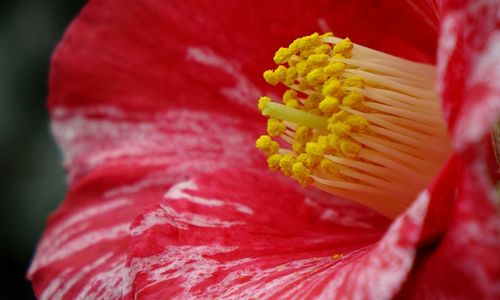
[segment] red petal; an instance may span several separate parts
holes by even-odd
[[[357,206],[337,201],[324,203],[308,198],[264,172],[246,172],[235,170],[209,174],[174,186],[165,197],[161,205],[137,219],[132,229],[133,241],[129,263],[130,269],[129,299],[198,298],[232,298],[239,299],[260,298],[333,298],[386,299],[395,294],[413,263],[413,255],[427,207],[428,198],[424,194],[407,213],[399,218],[390,228],[381,240],[377,241],[386,229],[384,220]],[[331,258],[336,254],[344,254],[343,258]]]
[[[324,29],[331,29],[340,35],[350,35],[355,41],[413,58],[433,59],[436,40],[435,21],[435,6],[432,1],[403,2],[391,0],[379,1],[255,1],[251,0],[198,2],[182,1],[130,1],[125,5],[119,0],[90,1],[90,2],[69,30],[54,56],[51,78],[50,103],[52,107],[61,105],[68,106],[111,105],[130,111],[152,112],[178,106],[207,110],[220,110],[233,113],[245,107],[254,107],[255,98],[262,94],[264,83],[261,77],[261,72],[270,66],[273,51],[299,36]],[[410,36],[406,33],[412,28],[420,28]]]
[[[500,3],[493,1],[471,1],[446,1],[443,11],[442,26],[439,50],[439,67],[441,90],[444,106],[444,111],[454,138],[454,142],[457,147],[463,147],[467,143],[480,141],[498,119],[500,115],[500,89],[498,85],[500,78],[500,27],[498,21],[498,12],[500,8]]]

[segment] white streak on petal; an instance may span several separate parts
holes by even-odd
[[[172,164],[172,162],[183,162],[174,168],[183,168],[189,173],[175,174],[171,176],[186,176],[194,170],[201,171],[210,171],[216,168],[225,167],[219,163],[225,163],[229,166],[235,162],[251,164],[255,152],[254,145],[254,137],[246,128],[239,119],[219,113],[194,111],[183,109],[174,109],[151,116],[129,114],[128,118],[96,118],[92,116],[92,110],[57,107],[55,111],[52,124],[53,133],[63,151],[65,164],[69,171],[68,178],[70,182],[103,164],[112,165],[128,159],[137,164],[149,165]],[[198,157],[196,161],[200,166],[193,162],[193,157]],[[223,131],[224,135],[214,134]]]
[[[367,223],[357,219],[355,216],[348,215],[344,213],[340,213],[335,210],[331,208],[326,208],[328,209],[324,209],[320,216],[320,219],[323,220],[327,221],[340,225],[348,227],[367,228],[372,228],[373,226]]]
[[[109,190],[104,194],[105,198],[110,198],[127,195],[139,193],[143,190],[153,187],[160,186],[166,186],[169,182],[169,178],[163,174],[153,174],[139,181],[132,184],[127,185],[123,185],[117,188]]]
[[[137,236],[141,235],[154,226],[158,226],[164,224],[170,224],[175,227],[184,229],[186,226],[178,222],[173,223],[167,218],[165,214],[165,210],[158,208],[160,209],[153,210],[148,212],[143,215],[142,219],[139,224],[133,227],[130,232],[131,236]]]
[[[166,193],[165,198],[169,200],[180,200],[180,199],[189,201],[193,203],[210,207],[221,207],[226,205],[234,207],[237,211],[249,215],[253,215],[253,210],[249,207],[241,204],[219,199],[207,198],[192,195],[187,192],[192,191],[196,191],[198,188],[195,182],[191,181],[186,181],[175,185]]]
[[[104,203],[98,203],[74,213],[72,216],[58,224],[44,236],[37,249],[38,254],[37,258],[30,267],[28,273],[32,273],[39,268],[44,266],[51,261],[51,254],[62,251],[68,244],[72,243],[70,240],[82,232],[83,232],[91,225],[94,218],[104,215],[116,209],[132,204],[132,200],[124,198],[118,198]]]
[[[353,209],[350,210],[349,213],[345,213],[345,211],[338,211],[331,208],[326,208],[317,201],[313,200],[309,197],[304,197],[304,204],[315,209],[319,212],[320,218],[322,220],[327,221],[343,226],[356,228],[373,228],[373,226],[363,221],[363,217],[366,215],[359,215],[357,211]],[[341,207],[340,205],[337,207]]]
[[[73,270],[70,268],[66,268],[68,269],[63,270],[59,275],[51,280],[49,284],[43,291],[40,296],[40,300],[50,299],[52,295],[56,292],[61,285],[67,278],[67,275]]]
[[[122,295],[124,279],[125,275],[124,271],[124,267],[126,260],[126,256],[121,256],[113,259],[117,260],[107,268],[106,271],[95,274],[84,287],[80,292],[76,298],[76,300],[82,300],[91,299],[96,300],[100,299],[104,300],[113,299],[120,299]]]
[[[201,64],[216,68],[221,70],[235,79],[235,86],[231,87],[222,88],[221,93],[230,99],[244,106],[255,109],[255,100],[263,94],[244,73],[240,64],[236,61],[232,61],[219,55],[209,47],[189,47],[187,50],[187,60],[195,61]]]
[[[106,202],[102,204],[99,203],[78,211],[76,212],[69,218],[60,223],[50,231],[49,235],[46,236],[42,242],[41,247],[45,246],[50,245],[57,247],[68,238],[64,238],[68,233],[75,225],[86,221],[99,215],[102,215],[108,213],[113,210],[132,204],[133,202],[132,200],[124,198],[119,198],[114,200]]]
[[[183,279],[182,287],[184,292],[176,298],[180,299],[193,298],[190,294],[190,289],[196,285],[203,282],[218,270],[219,264],[218,260],[207,258],[216,254],[227,253],[236,250],[238,247],[226,247],[217,245],[205,246],[172,246],[165,247],[165,251],[157,255],[144,258],[133,257],[130,263],[130,271],[129,278],[133,279],[139,272],[147,275],[151,285],[164,281],[175,279]],[[131,282],[127,282],[125,286],[125,295],[131,291]],[[140,290],[135,292],[140,293]]]
[[[317,23],[319,27],[322,32],[332,32],[332,30],[325,18],[318,18]]]
[[[172,225],[176,223],[176,227],[185,228],[185,224],[201,227],[212,228],[229,228],[238,225],[246,224],[243,222],[229,221],[225,221],[217,218],[213,216],[208,216],[196,214],[188,212],[179,212],[169,206],[165,205],[161,205],[169,217],[172,218]]]
[[[32,265],[32,269],[35,270],[52,263],[70,257],[70,256],[83,250],[100,242],[120,238],[128,235],[129,228],[130,224],[128,222],[112,226],[113,227],[107,227],[87,232],[69,241],[58,248],[51,252],[41,252],[34,264]]]
[[[59,287],[57,291],[51,298],[53,300],[58,300],[62,299],[71,288],[79,281],[85,276],[109,260],[113,255],[113,253],[109,253],[97,259],[97,260],[86,265],[82,268],[75,274],[72,274],[71,278],[68,279],[63,285]]]
[[[439,82],[438,87],[442,89],[443,88],[446,87],[445,82],[445,77],[451,57],[457,45],[458,37],[458,27],[460,26],[461,20],[464,17],[460,14],[456,13],[450,13],[442,20],[441,27],[441,31],[437,56],[438,56],[437,62],[438,62],[437,66],[438,82]],[[443,112],[447,120],[452,112],[448,110],[444,110]],[[439,92],[443,94],[443,89]]]
[[[435,0],[429,0],[419,1],[418,4],[413,0],[406,0],[407,4],[412,7],[413,10],[418,13],[425,22],[432,28],[437,32],[438,31],[439,15],[440,14],[438,5]]]
[[[488,89],[487,98],[482,99],[482,105],[469,106],[467,114],[464,114],[457,126],[456,133],[464,138],[467,142],[472,142],[476,141],[484,136],[485,131],[489,131],[491,127],[500,117],[500,88],[498,84],[500,81],[500,31],[496,31],[491,35],[486,46],[481,54],[477,56],[472,67],[472,72],[467,82],[467,88],[476,85],[484,85],[481,89]],[[458,146],[464,146],[464,143],[460,143],[460,138]],[[469,93],[467,97],[475,97]]]

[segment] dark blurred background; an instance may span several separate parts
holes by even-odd
[[[64,174],[60,160],[60,155],[50,134],[48,115],[45,106],[48,73],[51,53],[69,23],[76,15],[85,1],[49,0],[1,0],[0,5],[0,182],[0,193],[3,206],[0,217],[1,261],[1,280],[0,299],[34,299],[30,284],[25,278],[25,274],[49,213],[54,210],[63,198],[65,193]]]

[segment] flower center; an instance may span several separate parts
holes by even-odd
[[[274,102],[268,97],[261,97],[258,106],[263,115],[268,117],[267,132],[256,141],[256,146],[267,154],[269,167],[295,179],[304,186],[310,185],[365,205],[389,217],[395,217],[406,208],[440,168],[450,151],[450,144],[434,86],[436,75],[434,66],[410,61],[352,43],[349,39],[338,39],[330,33],[320,35],[316,33],[296,40],[287,48],[279,48],[274,58],[278,68],[264,72],[264,78],[271,85],[283,84],[288,88],[282,98],[282,103]]]

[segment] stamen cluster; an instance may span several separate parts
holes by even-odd
[[[267,135],[261,136],[255,144],[268,156],[268,165],[272,169],[294,178],[304,186],[312,184],[319,188],[365,204],[388,216],[393,216],[406,207],[419,190],[424,187],[446,157],[449,147],[445,126],[441,118],[437,97],[433,87],[435,76],[435,67],[409,61],[354,44],[348,39],[338,39],[330,33],[320,35],[316,33],[296,40],[288,47],[279,49],[274,58],[278,68],[264,72],[264,79],[271,85],[283,84],[288,87],[282,98],[282,104],[274,102],[268,97],[260,97],[258,108],[268,118]]]

